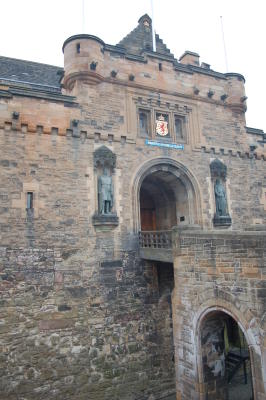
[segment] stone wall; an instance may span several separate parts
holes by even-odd
[[[265,310],[265,266],[266,232],[208,232],[176,229],[174,234],[175,248],[175,259],[174,263],[175,279],[175,290],[172,297],[173,304],[174,336],[176,349],[177,389],[180,399],[199,399],[199,393],[206,396],[208,386],[204,381],[202,365],[201,338],[202,320],[208,313],[217,310],[222,311],[230,315],[237,321],[245,335],[250,351],[255,395],[255,399],[265,399],[265,345],[263,335],[265,328],[264,314]]]
[[[144,168],[146,163],[162,159],[166,162],[174,160],[184,166],[184,170],[189,170],[194,178],[198,195],[199,223],[210,229],[215,210],[213,189],[210,177],[210,163],[217,157],[227,166],[227,183],[228,206],[232,221],[233,229],[241,229],[248,225],[258,225],[265,224],[265,186],[264,161],[230,154],[215,154],[211,152],[190,150],[189,147],[182,150],[157,148],[145,145],[144,139],[137,138],[135,143],[122,143],[118,141],[109,142],[103,138],[96,141],[94,137],[86,139],[36,133],[24,134],[18,131],[1,130],[0,142],[3,153],[1,161],[1,213],[0,217],[2,240],[9,245],[15,236],[17,245],[24,245],[28,243],[29,229],[29,225],[26,219],[26,191],[36,192],[34,227],[35,234],[34,239],[36,243],[42,243],[44,239],[50,246],[58,244],[63,246],[78,247],[87,244],[94,249],[95,239],[95,231],[92,225],[91,218],[97,208],[97,200],[95,174],[93,167],[93,152],[102,145],[108,146],[118,158],[114,176],[115,206],[119,219],[119,227],[111,234],[120,249],[121,233],[131,236],[137,218],[132,207],[132,200],[138,195],[133,190],[133,184],[140,171],[140,167]]]
[[[218,156],[228,167],[227,191],[229,207],[233,228],[243,229],[248,223],[262,225],[265,219],[263,192],[264,161],[234,153],[216,154],[206,148],[200,150],[187,145],[184,151],[150,147],[133,130],[130,140],[114,129],[112,139],[103,131],[97,132],[90,123],[88,131],[78,128],[78,137],[74,137],[74,130],[61,135],[51,130],[24,132],[3,124],[0,133],[1,157],[1,212],[0,216],[1,232],[1,366],[3,373],[0,398],[14,400],[21,396],[25,398],[87,399],[89,395],[94,399],[147,399],[151,394],[157,399],[174,393],[173,351],[171,338],[172,332],[169,304],[165,297],[160,298],[155,267],[142,263],[136,255],[136,215],[132,199],[138,201],[134,186],[135,178],[150,161],[176,162],[188,169],[197,183],[199,222],[205,228],[211,228],[214,211],[214,201],[210,177],[209,163]],[[120,225],[112,229],[107,227],[95,228],[91,220],[97,208],[95,172],[93,166],[93,152],[102,145],[106,145],[118,157],[114,175],[115,205]],[[180,351],[192,366],[185,332],[178,328],[175,335],[181,332],[182,350],[177,349],[175,364],[180,372],[184,366]],[[181,296],[187,292],[187,305],[191,302],[190,289],[194,282],[188,273],[182,285],[178,280],[175,291]],[[203,294],[213,285],[213,276],[198,271]],[[26,191],[34,192],[34,213],[26,213]],[[191,377],[188,385],[177,379],[188,399],[195,384]],[[191,311],[189,307],[181,312],[184,329],[191,321]],[[248,274],[245,286],[252,288],[254,277]],[[173,300],[174,318],[181,310]],[[224,279],[231,285],[235,277],[232,273]],[[251,306],[256,300],[253,293],[247,301]],[[183,374],[190,376],[189,367]],[[136,118],[136,108],[130,118]],[[36,101],[36,110],[40,104]]]
[[[254,326],[262,327],[264,289],[261,259],[264,255],[258,233],[241,234],[233,231],[247,228],[262,229],[265,223],[265,151],[262,144],[252,151],[245,124],[244,78],[236,74],[225,75],[197,67],[191,68],[172,59],[147,54],[132,57],[92,36],[87,35],[65,42],[65,75],[56,95],[50,91],[22,87],[14,89],[8,84],[1,85],[0,116],[0,202],[0,296],[1,307],[0,328],[1,365],[0,400],[63,399],[135,400],[170,399],[175,395],[174,365],[177,372],[179,398],[192,399],[205,391],[200,374],[200,340],[198,345],[196,322],[204,305],[227,308],[251,335],[249,344],[255,349],[253,365],[257,393],[263,393],[259,354],[262,345],[260,333],[254,333]],[[158,177],[174,187],[178,178],[189,187],[179,203],[187,198],[195,209],[194,222],[202,228],[202,232],[175,233],[176,252],[174,277],[169,264],[149,263],[139,259],[137,237],[140,226],[139,195],[142,176],[154,173],[158,167]],[[94,164],[94,152],[104,145],[117,157],[113,175],[115,224],[95,224],[93,218],[97,212],[97,175]],[[147,145],[138,128],[138,112],[142,108],[152,115],[150,137],[165,145],[178,144],[173,130],[168,141],[155,135],[155,113],[168,113],[173,129],[175,115],[179,115],[184,127],[183,149]],[[215,202],[209,165],[217,157],[227,168],[226,187],[228,210],[233,223],[228,232],[206,231],[213,229]],[[26,210],[26,200],[28,192],[33,193],[33,210]],[[173,330],[176,348],[174,360],[173,355]],[[97,63],[96,71],[90,68],[92,62]]]
[[[122,252],[120,259],[98,263],[94,262],[85,250],[67,251],[56,249],[18,248],[14,249],[1,247],[1,317],[0,332],[1,360],[0,398],[4,400],[47,398],[52,399],[147,399],[152,393],[157,398],[166,398],[175,392],[172,333],[169,303],[159,288],[156,267],[140,262],[134,252]]]

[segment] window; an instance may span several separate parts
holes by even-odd
[[[148,110],[144,110],[140,109],[139,112],[139,131],[141,136],[149,136],[150,134],[150,111]]]
[[[183,132],[183,121],[181,117],[175,116],[174,122],[175,126],[175,134],[177,139],[184,139]]]
[[[28,210],[32,210],[33,208],[33,192],[27,192],[26,203],[26,209]]]
[[[76,51],[79,55],[80,51],[80,43],[77,43],[76,46]]]
[[[188,123],[189,119],[188,115],[190,111],[187,106],[178,106],[180,105],[170,103],[168,98],[164,100],[162,105],[160,98],[160,93],[156,93],[156,96],[152,96],[148,98],[140,95],[134,98],[135,103],[137,104],[136,111],[136,118],[134,121],[134,126],[139,137],[160,140],[168,142],[174,142],[182,144],[187,143],[189,131],[188,130]]]

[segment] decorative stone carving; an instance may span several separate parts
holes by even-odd
[[[115,169],[116,165],[116,156],[110,149],[105,146],[101,146],[101,147],[97,149],[94,153],[94,168],[97,169],[102,168],[102,169],[106,168],[110,168],[112,172]]]
[[[115,212],[114,214],[105,214],[107,215],[101,214],[94,214],[92,218],[92,222],[94,226],[99,226],[99,227],[103,226],[107,226],[114,227],[118,225],[119,224],[119,220]]]
[[[92,61],[90,65],[90,70],[95,71],[98,63],[93,61]]]
[[[200,91],[197,87],[196,88],[195,86],[193,90],[195,95],[198,95]]]
[[[115,78],[117,75],[117,71],[116,70],[112,70],[110,74],[111,74],[111,77]]]
[[[224,101],[228,98],[228,95],[226,94],[224,94],[220,96],[221,100]]]
[[[79,121],[77,119],[73,119],[71,122],[73,127],[78,127]]]
[[[227,169],[226,165],[222,163],[219,159],[215,159],[210,165],[211,176],[213,180],[220,178],[224,180],[226,180],[227,173]]]
[[[227,198],[225,186],[226,179],[227,173],[227,167],[220,160],[216,159],[210,164],[211,177],[214,186],[215,205],[216,209],[213,220],[214,226],[231,226],[231,218],[228,212]]]
[[[110,149],[105,146],[102,146],[94,152],[94,166],[97,177],[98,210],[93,217],[93,225],[118,225],[118,218],[115,211],[113,210],[114,206],[114,191],[112,173],[113,175],[116,164],[116,156]]]
[[[79,120],[75,119],[74,119],[72,120],[71,120],[72,136],[78,138],[80,137]]]

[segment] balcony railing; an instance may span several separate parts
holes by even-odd
[[[166,231],[143,231],[139,232],[139,244],[141,248],[163,248],[168,249],[172,248],[172,233],[171,229]]]
[[[172,262],[172,230],[166,230],[164,231],[143,231],[139,232],[139,238],[140,256],[145,259],[161,261]]]

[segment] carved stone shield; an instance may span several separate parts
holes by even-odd
[[[161,135],[159,136],[164,136],[168,135],[168,123],[163,116],[164,115],[160,115],[158,119],[156,121],[156,134]]]

